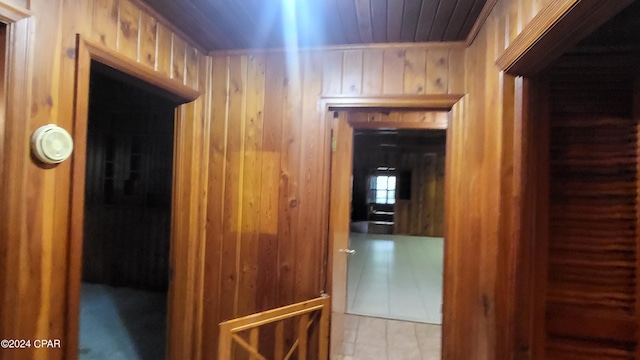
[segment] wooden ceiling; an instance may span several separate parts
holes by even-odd
[[[208,50],[260,48],[284,48],[285,44],[303,47],[328,45],[400,42],[457,41],[466,39],[487,0],[142,0],[163,15],[186,34]]]

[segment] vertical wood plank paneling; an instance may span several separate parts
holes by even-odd
[[[404,87],[404,64],[405,50],[397,49],[384,49],[383,68],[383,94],[402,94]]]
[[[69,236],[82,228],[82,215],[75,213],[70,217],[70,203],[71,191],[78,192],[76,179],[83,176],[82,172],[71,173],[72,162],[65,162],[52,169],[44,169],[29,159],[28,148],[10,143],[12,150],[4,150],[25,168],[22,174],[12,166],[6,166],[24,187],[10,187],[16,193],[15,197],[2,199],[16,215],[8,220],[2,212],[2,222],[21,224],[9,238],[17,244],[8,246],[7,251],[16,261],[14,269],[20,269],[19,286],[10,291],[16,295],[10,304],[3,300],[2,307],[12,308],[18,323],[13,324],[2,315],[2,333],[21,338],[61,339],[64,349],[34,349],[17,353],[15,358],[44,359],[59,359],[76,356],[77,315],[70,312],[78,307],[78,292],[72,289],[71,282],[79,283],[79,274],[69,272],[69,265],[80,256],[78,243],[70,244]],[[28,132],[46,123],[55,123],[69,130],[77,140],[75,159],[80,161],[84,150],[83,124],[74,119],[74,97],[65,95],[77,93],[79,99],[87,95],[88,87],[76,87],[76,72],[87,75],[89,66],[79,70],[76,65],[76,36],[79,34],[136,61],[142,52],[138,47],[140,33],[146,32],[140,26],[141,11],[129,1],[56,1],[34,0],[29,2],[31,13],[29,20],[19,22],[11,29],[16,46],[11,52],[12,56],[24,53],[21,47],[31,52],[32,63],[27,65],[30,73],[20,84],[10,83],[10,95],[25,87],[24,104],[18,98],[13,103],[20,104],[27,117],[12,116],[10,122],[18,121],[20,125],[5,126],[7,135],[19,141],[28,138]],[[154,66],[156,42],[153,38],[145,48],[154,57],[145,65]],[[190,315],[182,318],[191,330],[193,312],[189,308]],[[136,272],[142,268],[131,262],[126,269]],[[194,140],[192,147],[195,151],[204,145]],[[142,274],[143,281],[155,281],[158,279]],[[185,202],[193,206],[193,191]],[[137,214],[143,222],[152,215]],[[11,72],[19,75],[21,67],[14,67]],[[197,126],[193,126],[191,134],[196,139]],[[198,161],[198,157],[192,153],[188,160]],[[24,207],[10,205],[17,199]],[[140,262],[151,262],[150,258],[139,258]],[[148,23],[155,23],[152,18],[145,14]],[[187,225],[196,227],[197,219]],[[188,333],[193,339],[198,334]],[[192,186],[201,186],[197,180]],[[28,214],[28,221],[22,220]],[[197,108],[194,117],[198,117]]]
[[[340,93],[342,86],[343,62],[342,51],[325,51],[322,55],[323,60],[322,61],[323,76],[322,83],[322,91],[323,95],[334,95]]]
[[[64,268],[64,258],[54,258],[55,255],[66,255],[66,249],[58,249],[52,239],[66,240],[54,232],[57,226],[54,222],[55,210],[59,205],[61,210],[68,209],[68,204],[56,204],[56,186],[64,186],[70,166],[68,162],[52,171],[44,172],[30,160],[28,146],[19,145],[20,152],[15,154],[24,167],[21,179],[25,193],[20,195],[25,204],[12,226],[20,227],[20,253],[15,255],[24,260],[19,270],[21,275],[17,287],[9,291],[15,291],[25,300],[17,304],[18,309],[12,307],[11,311],[19,310],[17,331],[5,334],[13,338],[16,332],[26,338],[56,335],[63,336],[64,326],[64,299],[57,296],[59,291],[64,291],[66,273],[55,270]],[[40,32],[32,38],[32,43],[28,43],[29,38],[11,39],[20,42],[14,47],[20,52],[23,46],[32,46],[33,63],[29,73],[30,78],[20,79],[29,82],[26,105],[29,110],[29,118],[7,118],[8,121],[24,121],[24,133],[17,132],[9,135],[15,137],[24,144],[31,131],[45,124],[58,122],[61,59],[60,55],[52,59],[51,54],[61,54],[60,29],[63,19],[62,8],[56,2],[42,3],[33,4],[30,10],[50,15],[32,19],[32,32],[40,28],[58,30]],[[27,352],[18,356],[37,358],[47,356],[47,351],[43,349],[35,349],[31,356]],[[61,357],[63,349],[52,351],[52,357]],[[26,64],[13,64],[17,71]],[[10,93],[14,84],[8,83]],[[20,125],[14,125],[14,129],[20,129]],[[26,306],[26,304],[39,304],[35,306]],[[12,268],[10,274],[16,274]],[[15,176],[21,174],[9,174]]]
[[[227,101],[229,74],[228,57],[213,57],[212,62],[211,115],[210,146],[209,154],[210,160],[208,186],[207,229],[207,243],[205,249],[205,270],[204,307],[203,324],[217,324],[222,321],[222,316],[228,316],[221,313],[222,265],[222,258],[224,241],[225,211],[226,172],[228,119],[228,105]],[[203,326],[203,358],[210,360],[215,358],[218,335],[218,326]]]
[[[202,87],[189,66],[198,63],[188,56],[185,42],[146,14],[140,13],[136,47],[122,26],[139,9],[126,0],[60,1],[30,0],[29,5],[33,13],[34,65],[29,84],[15,84],[14,90],[24,86],[33,88],[30,103],[23,107],[33,114],[28,120],[13,123],[7,135],[7,156],[13,159],[7,167],[20,181],[11,182],[13,192],[5,200],[11,204],[12,213],[4,214],[2,220],[17,225],[8,231],[18,240],[7,246],[12,262],[20,272],[15,293],[3,295],[17,305],[33,302],[34,306],[15,306],[15,314],[3,315],[3,328],[18,329],[10,334],[26,338],[59,336],[63,329],[66,298],[54,294],[65,294],[67,247],[60,245],[68,243],[70,165],[64,164],[47,171],[35,167],[28,158],[28,149],[21,140],[34,128],[46,121],[72,127],[72,100],[61,95],[73,93],[75,69],[75,33],[83,34],[190,86]],[[497,100],[482,94],[495,91],[497,73],[491,68],[493,59],[485,53],[491,45],[481,39],[470,48],[466,80],[452,75],[464,57],[450,52],[446,86],[430,88],[431,80],[426,83],[425,92],[463,93],[466,87],[471,94],[463,100],[475,105],[466,110],[466,102],[455,108],[458,130],[453,131],[451,149],[456,150],[449,170],[461,178],[447,183],[466,200],[448,199],[448,212],[457,216],[450,219],[447,254],[457,254],[448,261],[457,274],[447,284],[448,292],[470,300],[456,309],[446,308],[445,321],[466,322],[466,327],[445,327],[444,354],[451,358],[492,358],[495,303],[492,298],[493,233],[497,215],[473,216],[494,211],[495,190],[487,190],[488,194],[476,195],[481,189],[492,189],[491,173],[498,169],[495,163],[500,151],[500,138],[490,132],[505,119],[478,103],[498,106]],[[213,79],[212,101],[211,158],[210,184],[206,257],[205,318],[213,324],[235,314],[236,294],[240,295],[237,244],[243,222],[241,180],[246,168],[243,145],[249,138],[243,126],[248,126],[245,102],[249,95],[242,76],[247,57],[234,57],[227,68],[227,58],[215,59]],[[274,133],[262,133],[262,148],[273,143],[273,153],[261,150],[260,177],[279,172],[277,199],[271,190],[275,184],[262,182],[260,186],[260,208],[274,215],[272,222],[260,219],[260,247],[263,233],[274,239],[266,248],[275,252],[259,261],[270,263],[276,258],[281,286],[263,303],[283,303],[295,297],[295,274],[299,224],[303,223],[297,212],[306,211],[308,190],[297,187],[310,169],[322,172],[319,164],[303,163],[303,159],[327,156],[318,146],[317,156],[303,146],[305,128],[318,125],[306,122],[316,105],[307,99],[300,82],[306,80],[285,76],[283,67],[273,73],[278,89],[272,96],[268,83],[265,89],[265,100],[274,99],[274,106],[265,103],[264,110],[274,113],[274,118],[264,118],[264,124],[274,124]],[[374,93],[380,84],[367,69],[379,66],[367,55],[354,60],[353,51],[343,58],[343,52],[334,50],[323,54],[321,83],[323,95]],[[381,93],[400,94],[404,92],[404,49],[390,48],[383,51]],[[502,10],[509,16],[504,25],[509,31],[505,44],[516,36],[540,7],[515,1],[505,1]],[[197,226],[198,211],[193,199],[202,195],[194,190],[184,194],[178,227]],[[182,160],[197,164],[204,142],[194,127],[186,133],[196,139],[194,144],[183,144]],[[195,107],[181,110],[182,123],[201,120],[204,103],[199,103]],[[24,358],[63,358],[53,351],[22,352]],[[217,329],[205,326],[205,348],[216,341]],[[197,258],[195,247],[179,257],[187,263]],[[399,23],[390,18],[388,32],[400,36]],[[198,230],[180,231],[182,238],[193,239]],[[482,246],[486,246],[481,264],[473,260]],[[461,149],[473,149],[469,159],[463,158]],[[186,318],[198,317],[192,308],[184,312]],[[235,80],[227,87],[229,68]],[[486,266],[488,270],[483,276],[475,275]],[[276,222],[278,228],[263,227]],[[185,165],[186,172],[192,171],[191,165]],[[192,271],[184,277],[197,276]],[[227,289],[217,288],[219,282]],[[396,8],[392,12],[402,17]]]
[[[186,54],[187,46],[185,42],[175,34],[172,34],[172,50],[171,57],[172,55],[171,77],[182,83],[186,83]]]
[[[383,50],[379,49],[373,49],[364,51],[363,66],[362,94],[382,94],[383,76]]]
[[[444,94],[448,92],[449,60],[449,51],[445,49],[446,50],[431,50],[427,55],[427,93],[432,94]]]
[[[161,73],[169,77],[172,77],[172,70],[173,48],[173,39],[172,34],[166,27],[161,24],[157,24],[157,33],[156,40],[157,38],[156,53],[156,64],[155,69]]]
[[[185,78],[184,84],[192,88],[198,89],[198,63],[199,53],[197,49],[191,46],[187,45],[186,50]]]
[[[244,157],[242,184],[242,203],[240,249],[240,270],[238,282],[241,293],[238,297],[238,315],[243,316],[255,312],[259,295],[257,291],[259,246],[259,234],[261,218],[260,210],[261,206],[261,175],[263,147],[263,121],[265,78],[265,62],[264,55],[248,55],[247,62],[246,109],[243,158]]]
[[[260,208],[260,218],[258,254],[258,280],[257,291],[260,295],[257,300],[257,308],[261,311],[276,307],[278,303],[277,293],[278,275],[278,224],[280,215],[278,211],[280,172],[280,162],[283,128],[283,102],[284,96],[285,70],[281,65],[284,61],[284,56],[280,54],[268,54],[266,58],[265,71],[265,84],[269,90],[264,93],[265,100],[262,148],[262,157],[260,192],[261,197]]]
[[[466,51],[462,49],[458,50],[449,50],[448,69],[448,93],[453,94],[463,94],[466,92],[465,85],[465,67],[464,69]]]
[[[344,57],[343,64],[342,89],[341,94],[360,94],[362,90],[362,81],[363,77],[362,73],[363,63],[363,50],[346,50],[343,54]]]
[[[220,301],[220,311],[226,319],[237,317],[238,275],[241,218],[240,220],[242,190],[241,185],[243,173],[243,149],[245,112],[246,56],[230,56],[229,67],[227,138],[227,143],[225,163],[224,215],[223,228],[224,233],[221,262],[221,294],[226,294]]]
[[[296,257],[299,243],[299,217],[301,197],[299,188],[300,178],[300,163],[302,147],[301,138],[302,125],[301,121],[302,115],[302,80],[300,76],[300,63],[290,63],[286,70],[284,88],[282,133],[281,137],[280,180],[279,186],[278,253],[278,284],[277,295],[279,305],[290,304],[296,301],[295,275],[296,271]],[[291,329],[287,329],[286,334],[287,341],[291,340]],[[299,77],[292,77],[295,73]]]
[[[137,61],[138,59],[138,46],[140,17],[140,12],[138,8],[133,5],[129,0],[119,0],[119,12],[118,23],[117,48],[118,52],[129,57]]]
[[[304,300],[320,295],[316,292],[320,285],[320,278],[317,272],[321,265],[321,258],[317,255],[322,253],[321,245],[323,241],[322,235],[321,221],[324,214],[319,212],[324,208],[318,205],[322,202],[321,198],[323,187],[322,178],[317,172],[323,161],[323,155],[320,151],[325,129],[323,119],[318,119],[317,102],[321,93],[322,75],[322,68],[319,53],[309,52],[302,57],[303,94],[302,103],[302,131],[301,135],[302,153],[300,168],[300,198],[299,237],[300,245],[296,260],[296,300]]]
[[[111,49],[116,49],[117,45],[117,40],[119,12],[119,0],[95,0],[93,8],[92,26],[92,38],[95,40],[100,42]]]
[[[158,21],[151,16],[141,11],[140,18],[140,29],[139,42],[138,59],[140,63],[155,69],[156,63],[156,50],[158,26]]]
[[[427,50],[421,49],[407,49],[404,54],[404,78],[403,93],[408,94],[424,94],[426,90],[425,84],[427,75],[427,65],[426,67]]]

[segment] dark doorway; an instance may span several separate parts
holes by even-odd
[[[637,205],[640,186],[638,181],[640,105],[640,36],[638,30],[640,23],[640,3],[636,2],[554,61],[534,81],[541,95],[535,104],[537,116],[534,120],[541,134],[536,145],[546,150],[540,161],[546,179],[540,181],[540,213],[545,213],[540,229],[548,235],[536,239],[536,312],[534,316],[537,332],[535,358],[637,358],[640,352],[636,327],[640,318],[637,304],[640,294],[638,284],[640,216]]]
[[[174,110],[177,104],[155,89],[101,64],[92,63],[90,84],[86,163],[83,249],[79,355],[79,359],[163,359],[166,353],[167,313],[167,294],[170,277],[169,263],[173,170]]]

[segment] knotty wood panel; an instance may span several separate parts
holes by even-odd
[[[323,204],[325,163],[328,159],[330,146],[328,124],[318,118],[318,100],[321,95],[332,96],[343,94],[381,94],[384,90],[385,49],[369,49],[353,50],[329,49],[299,52],[295,57],[283,52],[213,53],[213,89],[214,116],[212,125],[210,157],[215,160],[209,173],[209,182],[212,186],[208,200],[207,257],[205,280],[205,301],[205,323],[209,324],[315,297],[325,289],[322,259],[326,214],[322,213]],[[406,76],[417,77],[426,85],[427,54],[433,45],[417,47],[421,55],[414,65],[422,71]],[[446,127],[446,116],[425,114],[411,119],[417,123]],[[452,57],[464,57],[464,51],[435,44],[436,50]],[[464,68],[453,72],[444,66],[439,72],[444,78],[464,76]],[[217,328],[206,328],[204,337],[213,343],[217,337]],[[250,113],[263,117],[261,130],[252,122]],[[246,64],[264,62],[257,73]],[[402,55],[407,48],[392,48],[388,52]],[[393,90],[402,95],[404,79],[400,77],[400,87]],[[215,352],[203,351],[204,358],[213,358]],[[263,80],[252,84],[251,72]],[[254,96],[264,97],[264,103],[251,101]]]
[[[69,293],[68,258],[79,258],[78,248],[68,248],[70,229],[83,219],[70,213],[72,174],[72,160],[50,169],[39,168],[29,157],[27,140],[32,131],[44,124],[55,123],[71,131],[74,136],[82,135],[74,132],[74,97],[77,33],[92,38],[110,50],[155,71],[162,59],[169,59],[165,63],[172,63],[171,42],[156,42],[160,19],[146,14],[130,1],[48,1],[34,0],[28,2],[33,15],[26,21],[32,25],[33,33],[28,37],[16,38],[16,52],[21,53],[27,50],[32,60],[30,78],[9,84],[9,92],[19,94],[24,87],[29,88],[23,99],[16,99],[16,105],[25,100],[24,117],[11,116],[10,137],[16,141],[6,145],[16,166],[3,173],[3,186],[7,185],[15,195],[3,199],[3,205],[12,210],[9,217],[2,211],[0,222],[14,224],[1,237],[8,242],[6,257],[14,260],[12,268],[6,270],[10,276],[3,274],[1,294],[13,294],[3,298],[1,309],[13,309],[1,313],[0,332],[4,338],[42,338],[61,339],[64,349],[31,349],[12,352],[6,358],[25,359],[43,358],[52,359],[72,358],[77,351],[77,343],[66,334],[77,334],[77,325],[66,318],[68,304],[77,302],[77,294]],[[192,358],[192,351],[201,338],[196,321],[200,296],[188,297],[197,293],[191,286],[198,276],[197,270],[186,270],[185,264],[198,265],[200,255],[197,250],[203,234],[198,231],[204,223],[204,213],[201,209],[207,180],[195,175],[187,182],[181,178],[207,168],[208,152],[202,152],[205,142],[201,130],[209,122],[209,115],[205,116],[205,100],[186,105],[177,114],[181,126],[176,129],[182,140],[177,146],[177,187],[182,191],[175,202],[180,210],[174,218],[173,235],[176,255],[172,260],[176,296],[169,301],[182,309],[174,313],[172,334],[189,337],[189,342],[172,342],[169,347],[173,358]],[[196,58],[187,59],[183,66],[188,69],[188,61],[197,60],[195,68],[206,70],[208,65],[202,51]],[[83,143],[77,142],[75,157],[82,156]],[[179,251],[188,244],[193,244],[193,251]],[[194,48],[193,44],[186,44],[186,48]],[[22,73],[18,66],[14,73]]]

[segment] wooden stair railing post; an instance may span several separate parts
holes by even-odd
[[[259,345],[259,329],[260,328],[256,327],[250,330],[250,343],[251,347],[258,351]],[[251,355],[250,359],[253,360],[258,360],[258,357]]]
[[[308,331],[309,317],[308,313],[301,315],[299,320],[298,339],[299,343],[298,348],[298,360],[306,360],[307,358]]]
[[[276,325],[276,329],[275,346],[274,358],[279,360],[283,359],[284,353],[284,323],[283,321],[279,321]]]
[[[322,296],[326,302],[322,308],[320,313],[319,334],[319,359],[323,360],[325,359],[329,359],[329,355],[328,351],[329,347],[329,339],[330,317],[331,311],[329,298],[327,294]]]

